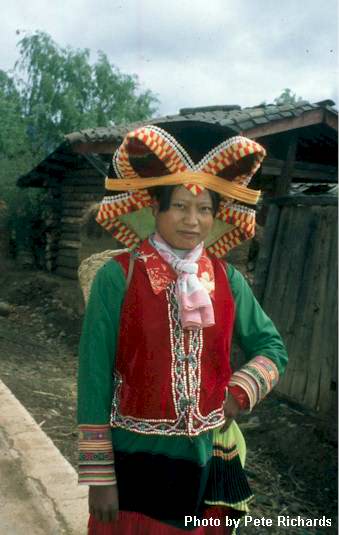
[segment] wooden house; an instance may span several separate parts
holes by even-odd
[[[264,234],[256,264],[254,286],[257,296],[284,336],[290,355],[289,367],[279,387],[280,391],[308,407],[325,412],[332,411],[335,404],[337,383],[336,323],[337,265],[336,245],[337,213],[335,190],[337,179],[337,113],[331,100],[315,103],[301,102],[294,104],[260,106],[242,109],[238,106],[218,106],[182,109],[178,115],[147,121],[160,126],[170,122],[190,120],[211,124],[211,131],[227,126],[242,134],[257,140],[267,149],[268,156],[251,186],[263,190],[263,200],[257,215],[258,223],[264,226]],[[92,129],[68,134],[61,145],[33,170],[18,180],[18,186],[46,188],[46,268],[64,277],[77,278],[77,269],[81,260],[95,252],[113,248],[112,239],[94,225],[91,236],[83,232],[84,214],[90,205],[101,200],[104,190],[104,179],[112,154],[126,133],[137,125]]]

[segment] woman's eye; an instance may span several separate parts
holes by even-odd
[[[212,207],[208,206],[202,206],[204,207],[200,207],[202,208],[200,209],[202,213],[212,213]]]
[[[172,203],[172,206],[176,208],[183,209],[185,207],[184,204],[180,203]]]

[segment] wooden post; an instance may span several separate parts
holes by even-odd
[[[288,194],[292,180],[293,171],[295,160],[298,141],[298,136],[297,132],[292,132],[289,145],[287,151],[286,159],[283,166],[280,178],[277,180],[275,189],[274,196],[277,197]]]

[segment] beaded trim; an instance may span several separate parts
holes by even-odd
[[[79,473],[79,483],[89,485],[100,485],[115,484],[116,480],[114,468],[114,458],[112,444],[110,425],[78,425],[79,435],[79,459],[78,463]]]
[[[120,201],[129,199],[132,195],[133,197],[133,192],[125,192],[127,193],[123,193],[115,195],[109,196],[105,196],[102,201],[102,204],[112,204],[120,202]]]
[[[178,304],[175,293],[175,283],[173,282],[166,288],[166,294],[168,306],[169,331],[171,351],[172,396],[176,415],[176,419],[145,419],[122,415],[119,409],[120,390],[124,381],[117,370],[114,375],[114,392],[112,404],[111,426],[119,427],[143,434],[181,435],[195,436],[210,429],[220,426],[224,421],[223,407],[215,410],[203,417],[199,409],[201,377],[201,356],[203,348],[203,329],[188,331],[188,352],[186,353],[184,344],[185,338],[185,333],[180,322]]]
[[[251,411],[255,404],[259,403],[272,389],[277,383],[279,379],[279,372],[274,362],[270,359],[264,356],[257,356],[247,363],[239,370],[232,375],[229,385],[232,386],[239,386],[245,390],[249,399],[249,410]]]
[[[122,178],[118,165],[117,159],[118,155],[118,151],[116,150],[114,154],[113,153],[112,163],[114,171],[117,177]]]
[[[202,159],[197,165],[197,169],[202,170],[208,162],[214,158],[217,154],[223,150],[227,149],[234,144],[237,143],[241,142],[244,138],[241,136],[234,136],[224,141],[209,151]]]
[[[173,136],[166,131],[157,126],[149,126],[145,128],[149,128],[159,134],[159,136],[164,137],[169,145],[176,151],[180,154],[182,158],[188,169],[194,169],[195,166],[193,161],[187,152],[178,142]]]

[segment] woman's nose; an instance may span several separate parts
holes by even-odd
[[[192,226],[198,224],[198,211],[193,208],[192,208],[185,211],[184,222],[187,224]]]

